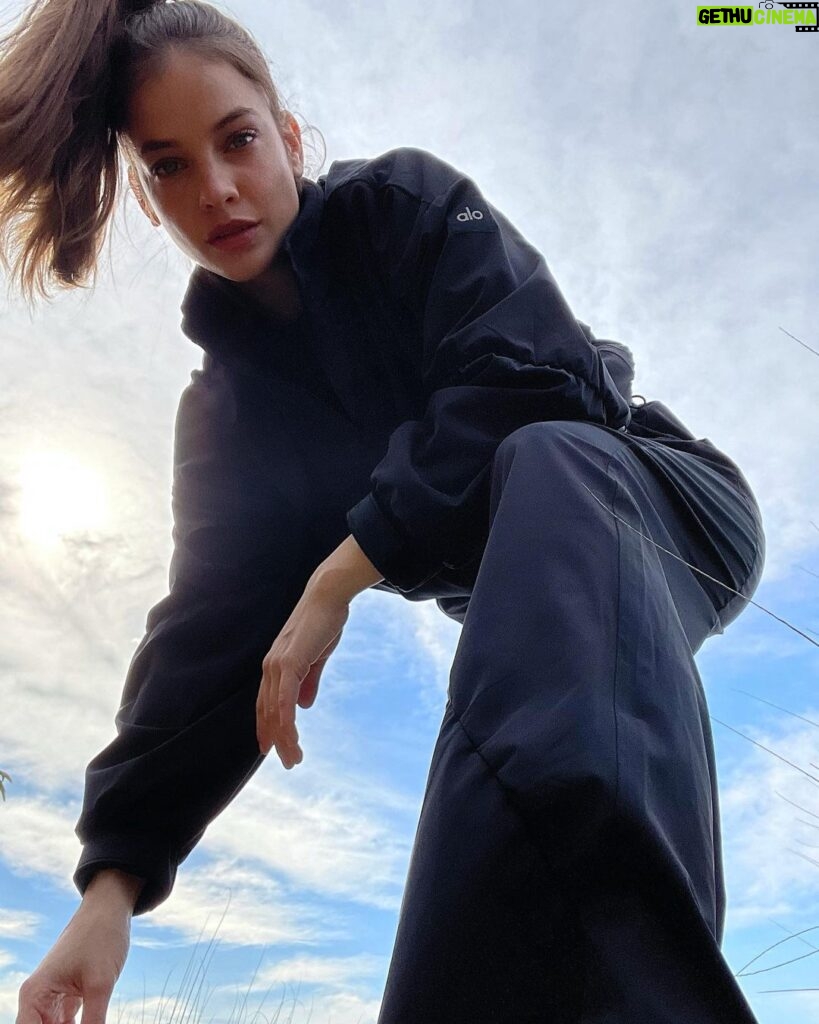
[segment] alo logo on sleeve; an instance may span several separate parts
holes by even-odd
[[[449,225],[450,229],[461,231],[495,231],[497,227],[495,220],[487,207],[477,207],[466,205],[455,210],[449,217]]]
[[[457,214],[456,218],[458,221],[479,220],[483,220],[483,212],[479,210],[472,211],[469,206],[466,206],[465,210]]]

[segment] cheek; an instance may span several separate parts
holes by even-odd
[[[170,239],[178,248],[190,255],[199,252],[202,247],[202,243],[196,232],[188,225],[167,215],[163,220],[163,224]]]
[[[176,240],[182,241],[189,237],[196,237],[194,218],[179,202],[173,201],[166,196],[156,208],[159,215],[169,234]]]

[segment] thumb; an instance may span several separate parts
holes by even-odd
[[[321,673],[326,662],[321,659],[313,664],[301,684],[297,701],[297,705],[305,709],[311,707],[315,700],[317,694]]]

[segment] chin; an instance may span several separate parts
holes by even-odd
[[[246,283],[258,278],[269,266],[270,261],[261,261],[255,259],[240,266],[238,258],[232,266],[226,261],[222,264],[207,263],[208,269],[221,276],[236,283]]]
[[[214,268],[214,272],[219,274],[227,279],[232,281],[235,283],[245,283],[252,280],[258,275],[254,272],[250,273],[247,272],[243,273],[235,271],[231,272],[228,268]]]
[[[261,278],[266,272],[289,265],[289,258],[280,243],[274,247],[269,247],[263,254],[257,251],[247,254],[247,262],[242,263],[240,270],[238,259],[232,279],[236,281],[251,281],[257,278]]]

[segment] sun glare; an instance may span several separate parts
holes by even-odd
[[[24,460],[21,469],[20,528],[23,535],[30,540],[45,546],[54,546],[64,535],[98,529],[103,525],[108,517],[108,505],[104,485],[99,473],[70,453],[54,451],[29,454]]]

